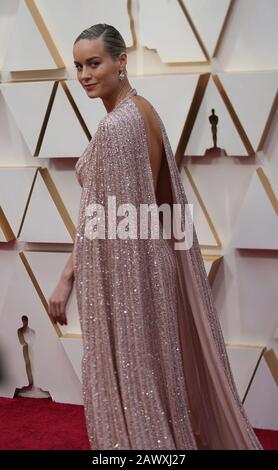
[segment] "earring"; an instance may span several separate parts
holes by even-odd
[[[125,74],[124,70],[121,70],[120,74],[119,75],[119,79],[122,80],[125,78]]]

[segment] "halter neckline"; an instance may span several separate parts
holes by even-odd
[[[116,109],[127,100],[132,96],[137,94],[137,90],[135,88],[131,88],[128,92],[116,105],[112,110],[111,112],[115,110]]]

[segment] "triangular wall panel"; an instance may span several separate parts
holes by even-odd
[[[24,222],[20,235],[19,240],[27,242],[54,243],[72,243],[73,240],[54,202],[42,177],[40,172],[38,172]]]
[[[278,400],[277,385],[273,376],[264,357],[263,357],[256,372],[255,376],[245,401],[244,406],[253,427],[260,429],[269,429],[278,430]]]
[[[37,170],[35,167],[26,168],[6,167],[0,167],[0,205],[4,212],[15,235],[17,236],[21,225],[28,200]],[[19,192],[17,198],[11,197],[11,194],[15,191]]]
[[[223,85],[226,92],[238,117],[250,140],[254,149],[258,148],[262,136],[277,93],[278,83],[278,71],[271,72],[243,73],[232,73],[218,74],[220,80]]]
[[[89,142],[79,120],[72,107],[61,84],[59,83],[47,124],[39,154],[40,157],[79,157],[84,151]]]
[[[53,87],[53,82],[51,81],[24,82],[9,84],[1,84],[1,90],[5,100],[10,110],[13,115],[17,125],[21,132],[23,137],[27,144],[32,155],[34,155],[41,129],[43,123]]]
[[[16,19],[12,33],[10,42],[3,66],[3,70],[16,71],[38,70],[49,69],[56,69],[57,66],[29,10],[24,0],[20,0]]]
[[[262,354],[263,348],[262,346],[232,345],[227,345],[227,351],[230,364],[240,398],[242,401],[246,395],[251,382],[255,371]]]
[[[167,63],[182,62],[204,62],[206,59],[202,50],[178,2],[170,0],[140,0],[139,19],[138,21],[139,25],[138,40],[141,45],[152,49],[156,49],[162,61]],[[185,43],[188,47],[183,47]]]
[[[260,167],[254,174],[242,205],[241,211],[237,220],[232,241],[232,246],[236,248],[261,249],[267,249],[278,250],[278,213],[275,209],[275,204],[278,208],[277,200],[272,201],[269,196],[259,176],[260,172],[262,175],[262,170]]]
[[[210,248],[217,247],[221,246],[221,242],[211,219],[206,208],[205,204],[202,200],[199,192],[198,192],[192,177],[187,169],[181,171],[181,177],[187,199],[189,204],[193,204],[193,220],[199,242],[202,247]]]
[[[199,34],[204,45],[210,56],[212,57],[224,22],[231,2],[231,0],[182,0],[182,1],[190,16],[198,33]]]
[[[86,91],[81,85],[78,80],[67,80],[66,84],[72,95],[74,100],[77,105],[80,112],[86,124],[92,135],[96,132],[99,121],[107,114],[106,110],[101,99],[102,98],[90,99],[88,96]]]

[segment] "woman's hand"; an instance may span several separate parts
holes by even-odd
[[[66,311],[66,305],[68,301],[73,285],[73,278],[69,278],[61,277],[61,278],[51,296],[49,299],[49,307],[48,312],[50,317],[54,323],[59,323],[62,325],[67,324]]]

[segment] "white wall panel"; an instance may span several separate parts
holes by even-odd
[[[233,247],[239,248],[258,249],[267,249],[278,250],[278,218],[270,199],[256,171],[255,171],[249,187],[248,188],[244,199],[239,217],[237,221],[232,242]]]
[[[235,223],[244,199],[248,187],[250,183],[254,172],[253,161],[248,164],[244,165],[244,159],[231,158],[222,156],[224,157],[208,157],[204,160],[200,158],[193,157],[188,160],[188,169],[201,195],[206,208],[214,224],[223,245],[226,246],[230,241],[235,227]],[[191,185],[185,184],[185,191],[187,192]]]
[[[21,224],[23,219],[29,196],[31,192],[32,186],[36,173],[36,168],[19,168],[0,167],[0,205],[4,212],[15,235],[18,235]],[[14,188],[20,195],[19,199],[11,197],[11,188]]]
[[[81,85],[78,80],[68,80],[66,83],[71,93],[73,98],[76,103],[81,114],[92,136],[96,132],[99,121],[107,114],[106,110],[101,99],[97,98],[93,99],[88,97],[87,93]]]
[[[139,5],[139,25],[138,38],[141,45],[149,48],[156,49],[163,62],[195,62],[206,61],[205,57],[189,24],[178,2],[173,0],[140,0]]]
[[[89,141],[66,95],[61,85],[59,84],[49,118],[39,154],[40,157],[77,157],[81,155]]]
[[[38,28],[30,12],[25,3],[25,1],[21,0],[19,2],[16,20],[13,32],[6,56],[3,66],[4,70],[14,71],[48,69],[54,69],[57,67]]]
[[[82,363],[83,349],[83,345],[82,338],[76,338],[78,337],[73,338],[69,337],[61,337],[61,339],[60,340],[71,363],[80,382],[82,381]]]
[[[272,72],[244,73],[231,73],[219,74],[220,79],[241,123],[245,130],[249,139],[253,145],[254,149],[258,148],[269,115],[278,89],[278,71],[270,71]]]
[[[244,405],[253,427],[257,428],[278,430],[278,400],[277,385],[272,375],[266,362],[263,358],[256,373]]]
[[[133,42],[130,27],[130,20],[128,14],[126,0],[78,0],[58,0],[36,0],[39,9],[56,44],[63,59],[68,67],[73,66],[73,57],[72,52],[73,44],[78,35],[85,29],[94,24],[101,23],[111,24],[119,30],[125,39],[127,47],[131,46]]]
[[[230,0],[182,0],[206,48],[209,53],[210,57],[212,57],[228,10],[230,4]]]
[[[270,70],[278,68],[278,32],[277,28],[278,4],[276,0],[243,0],[234,2],[234,7],[226,29],[218,56],[221,69],[227,71],[245,71]]]
[[[248,390],[248,387],[251,381],[262,352],[263,347],[256,346],[250,347],[243,345],[227,345],[227,351],[230,364],[235,381],[238,392],[241,400],[243,400]]]
[[[209,221],[204,211],[203,210],[196,193],[193,188],[189,179],[186,172],[182,169],[181,176],[182,180],[187,199],[189,204],[193,204],[193,220],[196,231],[200,245],[207,245],[213,247],[217,246],[217,240],[214,235],[209,224]],[[202,198],[202,195],[199,196]]]
[[[72,243],[72,239],[54,202],[40,173],[38,173],[32,193],[22,228],[20,235],[19,240],[27,242],[48,243]]]
[[[26,142],[32,155],[34,154],[45,116],[51,93],[53,86],[53,82],[49,81],[43,81],[41,82],[27,82],[1,85],[1,91],[8,106],[14,117],[16,123],[22,134],[22,135]]]
[[[17,123],[4,98],[0,87],[0,143],[1,141],[0,150],[0,162],[1,166],[32,165],[36,165],[36,161],[34,159],[26,142],[23,137],[22,133],[19,129]],[[33,139],[35,139],[34,135]]]
[[[81,196],[81,187],[78,181],[76,176],[75,169],[76,160],[71,158],[67,166],[64,161],[62,165],[59,159],[59,163],[53,161],[53,159],[49,165],[49,172],[53,181],[58,190],[63,202],[68,210],[69,214],[74,225],[77,226],[78,220],[80,198]]]

